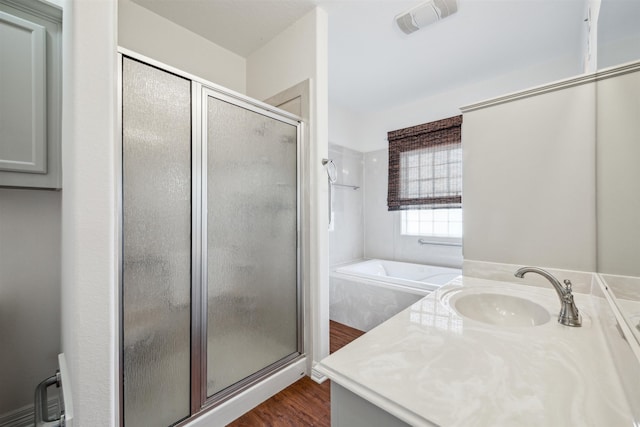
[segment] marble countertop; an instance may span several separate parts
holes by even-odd
[[[557,324],[557,317],[560,306],[555,290],[467,277],[461,277],[421,300],[320,362],[315,368],[336,383],[410,424],[416,426],[620,426],[633,425],[633,418],[606,346],[589,294],[575,294],[575,301],[583,316],[583,326],[578,329]],[[447,305],[448,296],[457,291],[472,291],[481,289],[521,296],[536,302],[549,311],[551,319],[547,324],[531,327],[501,327],[488,325],[460,316]]]

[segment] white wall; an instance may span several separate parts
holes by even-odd
[[[246,59],[217,45],[206,39],[129,0],[118,0],[118,44],[126,48],[148,57],[241,93],[245,93],[246,85]]]
[[[312,103],[323,103],[322,108],[327,109],[326,102],[326,87],[328,83],[327,58],[326,24],[327,16],[323,10],[316,8],[304,16],[253,53],[247,57],[247,95],[259,100],[266,99],[298,83],[310,78],[315,79],[312,83],[312,97],[317,97]],[[322,116],[322,120],[327,121],[326,111],[315,111]]]
[[[117,391],[117,373],[118,369],[117,346],[118,329],[116,303],[116,237],[115,226],[117,217],[115,160],[116,134],[116,0],[68,0],[64,6],[63,47],[63,108],[62,145],[63,159],[62,225],[62,348],[67,360],[75,410],[74,426],[113,426],[118,424]]]
[[[640,35],[633,37],[633,36],[608,43],[603,43],[598,45],[598,69],[602,69],[640,59]]]
[[[330,143],[351,149],[362,153],[368,151],[367,141],[360,136],[364,125],[362,115],[356,113],[334,103],[331,103],[329,109],[329,126],[328,133]]]
[[[470,111],[465,113],[462,127],[463,165],[464,259],[509,264],[523,264],[582,271],[596,271],[595,166],[595,83],[592,82],[543,93]]]
[[[57,368],[57,355],[60,350],[60,241],[61,193],[54,191],[10,189],[0,189],[0,376],[2,383],[0,390],[0,415],[33,403],[33,393],[39,382],[54,374]]]
[[[372,151],[387,148],[387,132],[437,120],[461,114],[459,107],[483,100],[580,74],[582,70],[572,57],[552,61],[501,75],[497,75],[491,79],[480,82],[464,85],[452,90],[440,93],[406,104],[368,114],[363,117],[359,137],[367,147],[361,151]]]
[[[640,15],[640,2],[633,0],[624,1],[608,0],[597,0],[601,3],[597,26],[597,69],[606,68],[640,59],[640,36],[638,22]]]
[[[310,225],[309,249],[310,263],[309,280],[311,303],[308,309],[311,315],[312,341],[311,353],[313,361],[319,361],[329,353],[328,332],[329,306],[328,273],[329,268],[327,199],[328,191],[326,175],[320,160],[328,156],[328,66],[328,25],[326,11],[316,8],[289,27],[247,58],[247,95],[260,100],[264,100],[310,78],[310,140],[305,151],[309,163],[309,185],[308,194],[310,198]]]

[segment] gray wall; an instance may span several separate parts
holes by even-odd
[[[61,193],[53,191],[8,189],[0,189],[0,376],[2,383],[0,390],[0,415],[33,403],[33,393],[37,384],[45,378],[54,374],[57,367],[57,356],[60,351],[60,243]]]

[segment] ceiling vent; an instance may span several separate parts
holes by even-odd
[[[396,22],[399,28],[406,34],[410,34],[424,27],[447,17],[458,11],[457,0],[430,0],[414,7],[405,12],[400,14],[395,17]]]

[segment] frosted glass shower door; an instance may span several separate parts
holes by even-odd
[[[205,140],[206,236],[207,326],[207,398],[223,397],[298,356],[301,352],[298,265],[298,172],[298,123],[270,115],[263,111],[212,95],[205,95]]]
[[[122,152],[123,253],[122,258],[123,408],[124,426],[165,426],[174,424],[190,415],[190,352],[191,304],[191,81],[128,58],[124,58],[122,74]]]

